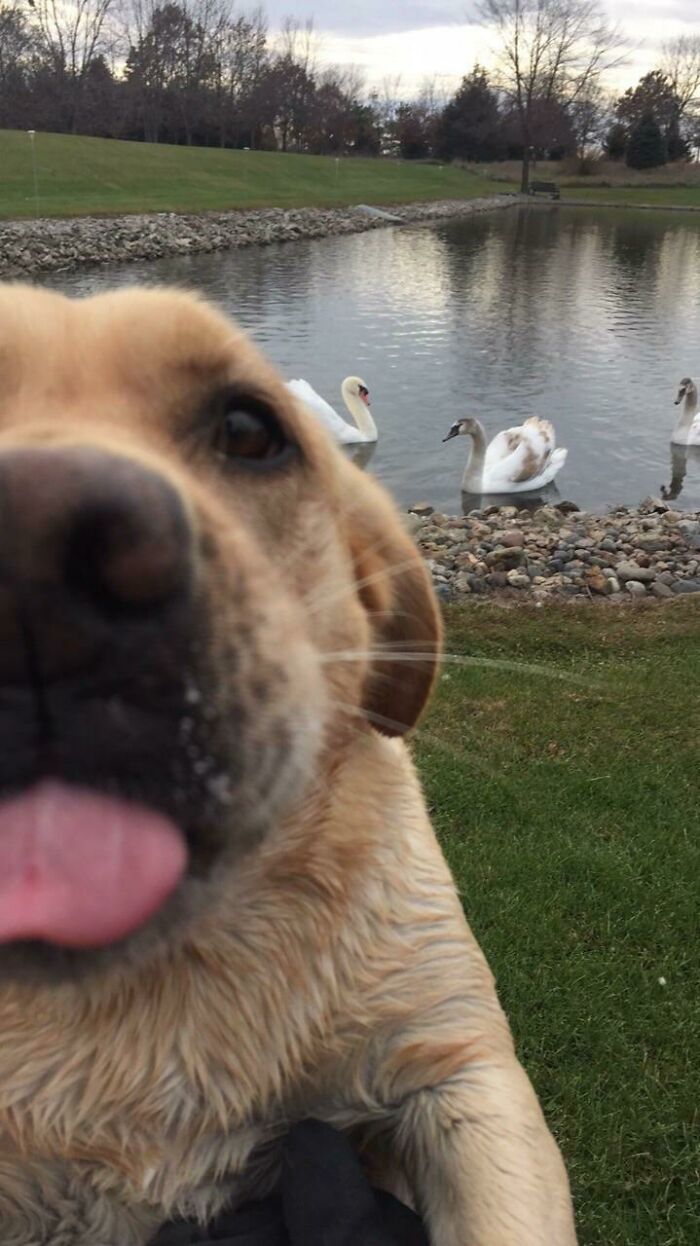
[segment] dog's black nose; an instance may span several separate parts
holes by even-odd
[[[88,446],[68,447],[30,447],[0,452],[0,681],[27,680],[28,644],[34,649],[42,678],[57,678],[91,662],[111,632],[127,627],[130,620],[160,622],[170,605],[188,591],[192,571],[192,532],[178,491],[160,474],[127,457]]]

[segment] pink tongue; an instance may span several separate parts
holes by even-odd
[[[0,803],[0,942],[35,938],[67,947],[80,948],[97,947],[114,942],[140,927],[161,905],[178,884],[186,868],[187,852],[183,836],[167,818],[138,805],[53,781],[45,781],[19,797]]]

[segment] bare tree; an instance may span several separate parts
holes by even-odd
[[[220,24],[215,36],[216,102],[220,146],[224,147],[231,141],[236,147],[244,134],[251,140],[254,123],[250,110],[251,103],[259,89],[269,58],[267,42],[267,23],[263,10],[259,8],[248,14],[230,13],[227,20]]]
[[[278,41],[278,54],[274,62],[269,80],[270,88],[275,104],[275,117],[274,126],[280,137],[282,150],[286,151],[293,147],[298,151],[302,150],[303,141],[302,136],[310,119],[316,86],[319,40],[311,20],[303,23],[293,18],[287,18]]]
[[[75,133],[78,128],[86,79],[92,65],[99,56],[110,57],[116,38],[116,32],[111,20],[116,14],[119,0],[34,0],[31,7],[34,25],[44,54],[55,75],[65,80],[69,105],[68,127]]]
[[[677,114],[679,122],[685,120],[697,123],[700,118],[700,36],[680,36],[664,44],[661,69],[674,91],[677,101]]]
[[[528,191],[532,149],[536,145],[538,117],[549,115],[550,105],[567,106],[589,93],[605,72],[622,62],[625,42],[618,27],[608,24],[597,0],[479,0],[477,8],[483,22],[492,29],[497,39],[498,84],[511,102],[523,150],[521,188],[523,194]]]
[[[580,172],[585,171],[585,163],[590,150],[596,143],[601,142],[608,122],[611,109],[611,103],[606,93],[598,82],[593,82],[587,90],[576,97],[569,106],[569,113],[576,141]]]

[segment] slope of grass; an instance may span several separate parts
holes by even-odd
[[[469,659],[521,663],[511,670],[489,665],[448,664],[416,747],[433,817],[462,892],[470,921],[491,962],[521,1053],[564,1151],[574,1185],[582,1246],[680,1246],[697,1242],[700,1202],[697,1176],[700,1026],[697,947],[700,850],[698,839],[698,737],[700,733],[700,609],[690,602],[653,610],[482,608],[453,610],[449,618],[448,647]]]
[[[37,210],[41,216],[66,216],[171,211],[194,212],[256,207],[333,206],[359,202],[392,203],[448,198],[469,198],[504,189],[459,168],[362,159],[336,160],[332,158],[155,145],[40,133],[34,138],[38,194],[35,198],[31,142],[26,132],[0,131],[0,218],[34,216]]]

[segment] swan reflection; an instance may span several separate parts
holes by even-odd
[[[662,498],[669,501],[677,499],[682,492],[689,466],[693,476],[700,476],[700,445],[690,446],[671,443],[671,480],[668,486],[662,485],[660,490]]]

